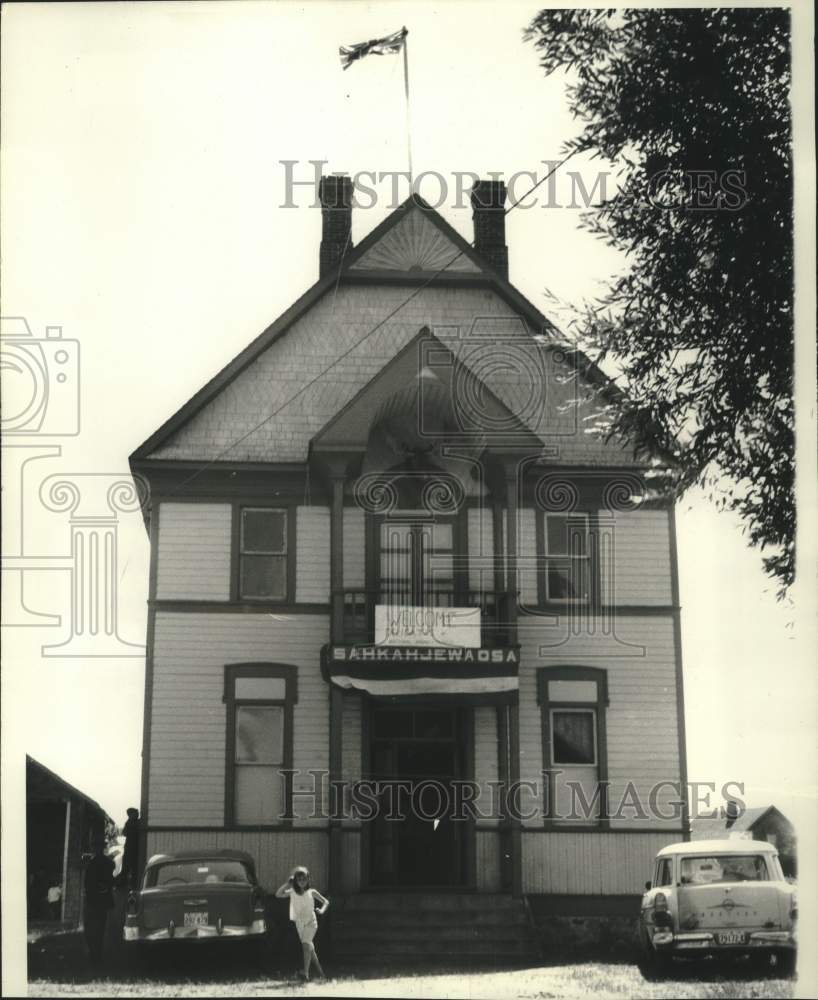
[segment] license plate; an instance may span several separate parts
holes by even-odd
[[[191,927],[208,926],[209,918],[208,912],[204,911],[190,911],[184,913],[184,927]]]
[[[720,945],[740,945],[745,943],[745,933],[738,931],[725,931],[718,933],[717,940]]]

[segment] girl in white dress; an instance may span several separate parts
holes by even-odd
[[[277,898],[289,897],[290,905],[289,917],[295,924],[302,946],[304,962],[303,979],[308,980],[310,976],[310,967],[314,963],[319,977],[325,977],[313,944],[318,925],[315,904],[320,903],[317,913],[323,915],[329,907],[329,900],[316,890],[310,887],[310,878],[308,870],[302,866],[294,868],[287,882],[278,888],[275,894]]]

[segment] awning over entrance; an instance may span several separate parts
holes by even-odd
[[[500,694],[518,691],[519,651],[513,648],[426,648],[365,645],[361,646],[325,646],[322,654],[324,675],[329,681],[342,689],[363,691],[378,696],[441,694]]]

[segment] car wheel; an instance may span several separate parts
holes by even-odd
[[[671,971],[672,959],[670,955],[659,953],[645,940],[643,940],[641,954],[638,963],[639,970],[644,979],[651,981],[657,981],[668,977]]]
[[[776,963],[774,975],[780,978],[791,978],[795,975],[796,967],[796,952],[793,950],[781,950],[776,955]]]

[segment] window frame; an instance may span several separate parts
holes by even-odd
[[[536,509],[537,576],[538,602],[540,606],[594,608],[599,604],[599,582],[597,569],[599,562],[597,555],[597,517],[595,511],[589,510],[562,512]],[[560,563],[570,563],[581,560],[585,563],[586,585],[587,593],[586,597],[554,597],[549,595],[548,574],[549,562]],[[560,519],[569,523],[583,521],[585,530],[585,555],[575,555],[570,552],[550,554],[548,550],[548,518]]]
[[[253,605],[285,605],[295,603],[296,584],[297,532],[297,503],[278,502],[271,505],[249,499],[233,503],[232,543],[231,548],[231,601],[235,603],[245,603]],[[282,597],[244,595],[241,590],[241,579],[242,559],[243,555],[266,555],[283,556],[285,560],[285,591]],[[244,553],[242,549],[243,527],[243,515],[245,511],[267,511],[285,514],[285,551],[281,553]]]
[[[293,818],[293,763],[294,741],[294,707],[298,700],[297,681],[297,667],[289,664],[266,662],[227,664],[224,669],[224,688],[223,701],[226,707],[225,746],[225,790],[224,823],[226,830],[267,830],[291,826]],[[283,740],[282,761],[280,765],[268,765],[278,769],[284,776],[284,817],[271,823],[239,823],[236,814],[236,730],[237,708],[246,707],[283,707]],[[280,679],[285,681],[284,699],[254,698],[236,698],[236,681],[246,677]]]
[[[540,707],[542,743],[542,768],[547,786],[545,793],[545,812],[543,824],[546,829],[609,830],[608,769],[606,711],[609,705],[607,681],[607,672],[604,668],[581,666],[540,667],[537,671],[537,699]],[[553,812],[556,798],[556,772],[568,767],[589,767],[593,765],[571,765],[554,763],[552,717],[553,711],[575,710],[593,711],[595,715],[595,740],[597,781],[601,789],[599,804],[599,814],[595,822],[577,824],[555,817]],[[596,684],[596,699],[586,701],[550,700],[548,681],[590,681]]]

